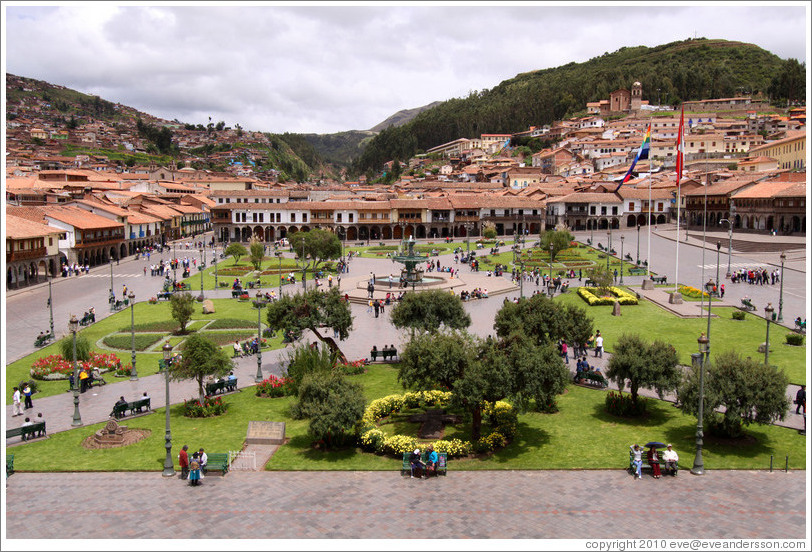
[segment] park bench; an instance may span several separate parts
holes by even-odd
[[[86,326],[90,324],[91,323],[95,322],[95,315],[91,313],[85,313],[81,320],[80,318],[79,324],[82,326]]]
[[[229,455],[226,453],[213,453],[207,455],[206,473],[213,471],[219,471],[224,476],[229,469]]]
[[[173,295],[171,291],[162,291],[164,292],[159,292],[157,295],[157,299],[162,300],[167,300],[171,299],[172,295]]]
[[[608,382],[604,376],[594,371],[591,370],[587,372],[582,372],[576,375],[576,383],[583,385],[593,386],[602,389],[608,387]]]
[[[394,361],[397,357],[397,349],[393,348],[392,349],[386,348],[387,349],[370,350],[370,357],[372,361],[376,361],[378,356],[380,356],[382,361],[386,362],[389,361]]]
[[[742,307],[740,307],[744,310],[749,311],[755,311],[756,307],[754,306],[749,298],[742,298],[741,301]]]
[[[209,396],[227,392],[235,391],[237,386],[237,380],[236,378],[233,380],[225,380],[214,382],[210,382],[205,385],[206,395]]]
[[[43,346],[53,339],[54,335],[50,333],[39,336],[35,339],[35,347],[39,347]]]
[[[118,419],[125,416],[127,411],[129,410],[131,415],[138,413],[142,413],[144,408],[149,411],[151,399],[149,397],[145,399],[141,399],[123,404],[115,404],[113,410],[110,414],[110,416]]]
[[[19,436],[23,442],[37,437],[41,434],[46,435],[46,425],[44,421],[27,426],[23,426],[6,430],[6,439]]]
[[[113,305],[113,310],[120,310],[125,306],[127,305],[128,301],[129,300],[123,300],[125,301],[120,300],[116,300],[114,304]]]
[[[597,287],[597,282],[591,279],[586,279],[584,283],[584,286],[587,287]]]
[[[241,290],[232,290],[231,293],[232,298],[239,298],[243,293],[243,291]]]
[[[629,268],[629,274],[637,276],[638,275],[644,275],[647,273],[647,269],[639,267]]]
[[[653,275],[652,280],[655,284],[666,284],[667,276],[654,276]]]
[[[6,467],[6,473],[7,477],[14,473],[14,454],[7,454]]]
[[[653,469],[648,460],[647,451],[644,450],[642,456],[642,461],[641,470],[651,470]],[[665,467],[665,461],[663,458],[663,450],[658,450],[659,465],[663,474],[667,474]],[[628,469],[631,474],[635,474],[634,463],[634,456],[631,450],[629,452],[629,465]],[[678,464],[676,468],[671,474],[676,476],[679,469]]]
[[[447,475],[447,453],[443,452],[438,452],[438,459],[436,471],[436,475]],[[409,459],[411,453],[404,451],[403,455],[401,471],[401,475],[411,475],[411,465]],[[427,461],[428,453],[424,450],[421,454],[421,460],[425,466]]]

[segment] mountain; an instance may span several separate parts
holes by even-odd
[[[369,142],[353,167],[353,172],[378,172],[385,162],[395,159],[405,160],[418,152],[461,137],[474,137],[486,133],[513,133],[584,112],[586,103],[608,98],[612,91],[622,88],[629,89],[635,80],[643,83],[643,99],[666,104],[677,104],[683,101],[734,96],[744,90],[776,97],[805,97],[805,80],[797,78],[806,71],[796,60],[784,60],[753,44],[701,38],[675,42],[655,47],[625,47],[581,63],[572,62],[559,67],[523,73],[501,83],[492,89],[473,92],[467,97],[451,99],[420,113],[403,126],[386,128]]]
[[[391,126],[401,126],[409,122],[417,115],[442,103],[443,102],[436,101],[421,107],[401,110],[386,119],[382,122],[369,129],[372,132],[377,133]]]

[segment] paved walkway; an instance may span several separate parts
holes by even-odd
[[[411,479],[396,472],[232,472],[224,477],[208,475],[196,489],[176,478],[163,479],[159,473],[107,473],[15,474],[7,480],[6,529],[8,538],[97,539],[101,538],[266,539],[626,539],[635,538],[729,539],[733,538],[804,539],[806,513],[805,472],[709,471],[700,478],[684,471],[678,477],[634,479],[622,469],[598,471],[483,471],[455,472],[452,460],[447,476],[429,480]]]

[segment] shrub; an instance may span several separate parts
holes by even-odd
[[[78,334],[76,336],[76,357],[77,361],[86,361],[90,359],[91,345],[87,338],[82,335]],[[70,335],[66,335],[59,343],[59,348],[62,358],[67,359],[73,359],[73,337]]]
[[[256,395],[274,398],[292,394],[287,378],[279,378],[273,375],[271,375],[260,383],[256,385]]]
[[[211,417],[223,414],[227,411],[227,404],[223,402],[221,397],[210,398],[206,397],[202,403],[196,398],[188,400],[184,400],[183,411],[184,416],[193,418],[204,417]]]
[[[792,333],[788,333],[790,334],[786,334],[786,343],[789,345],[798,346],[802,346],[804,343],[804,335],[800,334]]]
[[[299,387],[302,381],[307,374],[318,372],[327,372],[331,371],[334,365],[334,358],[330,350],[325,346],[314,348],[305,345],[301,345],[288,354],[288,365],[286,369],[286,374],[289,379],[294,393],[298,393]]]
[[[149,300],[148,299],[149,304],[157,304],[158,300],[157,297],[152,296]]]
[[[494,432],[489,435],[481,437],[477,442],[474,449],[478,452],[488,452],[507,445],[507,440],[504,436],[497,432]]]
[[[647,410],[648,401],[644,398],[638,398],[635,402],[631,395],[625,395],[620,392],[611,391],[607,393],[605,401],[606,411],[610,414],[620,417],[637,417],[643,415]]]
[[[347,363],[340,363],[336,365],[336,369],[341,373],[345,375],[357,375],[365,373],[366,371],[364,360],[358,360],[353,362]]]
[[[41,358],[34,362],[30,371],[30,375],[34,378],[42,380],[58,380],[69,379],[73,371],[73,367],[72,360],[67,360],[63,359],[62,355],[56,354]],[[117,356],[111,353],[105,354],[101,354],[91,350],[88,361],[77,361],[78,370],[85,369],[89,371],[98,368],[101,374],[121,367],[121,361]]]
[[[103,338],[103,343],[110,348],[127,350],[132,348],[132,335],[119,334],[117,335],[110,335]],[[150,347],[163,338],[163,334],[143,334],[135,334],[135,347],[136,351],[143,351]]]
[[[745,313],[742,311],[733,311],[732,315],[732,319],[735,320],[744,320],[745,318]]]
[[[247,328],[252,329],[257,327],[256,322],[246,319],[224,318],[214,320],[207,326],[206,330],[221,329],[238,329]]]
[[[141,332],[145,333],[156,332],[175,332],[180,326],[175,320],[163,320],[159,321],[136,324],[132,327],[129,325],[119,328],[118,332],[123,333],[131,332],[133,330],[137,333]]]

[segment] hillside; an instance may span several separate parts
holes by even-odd
[[[402,126],[410,121],[419,114],[440,104],[440,101],[436,101],[421,107],[401,110],[370,129],[371,132],[377,133],[391,126]]]
[[[511,133],[527,129],[531,125],[541,126],[585,110],[586,103],[608,98],[611,92],[620,88],[629,88],[634,80],[643,83],[643,99],[657,103],[658,92],[662,104],[677,104],[681,101],[733,96],[745,89],[751,93],[772,93],[773,98],[782,96],[781,82],[786,73],[797,73],[798,62],[794,60],[785,61],[755,45],[721,40],[690,39],[654,47],[625,47],[581,63],[569,63],[559,67],[524,73],[503,82],[492,89],[471,93],[468,97],[451,99],[419,114],[406,125],[387,129],[371,140],[353,168],[357,172],[378,171],[384,163],[395,158],[404,160],[418,152],[460,137],[473,137],[485,133]],[[804,97],[796,90],[795,98]]]

